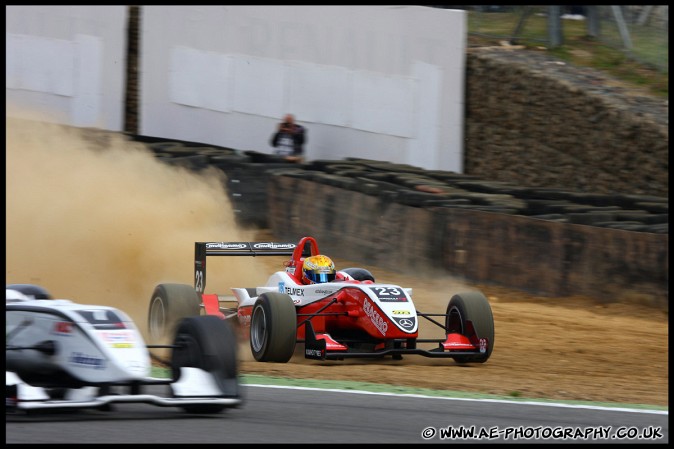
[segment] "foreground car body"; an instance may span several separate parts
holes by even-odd
[[[179,321],[172,344],[163,347],[172,349],[171,366],[172,378],[151,378],[151,362],[148,348],[132,320],[123,311],[107,306],[78,304],[66,299],[37,299],[22,292],[30,293],[36,287],[23,284],[7,285],[6,312],[6,408],[8,412],[29,411],[39,409],[74,409],[95,408],[105,410],[113,403],[126,402],[140,402],[169,407],[182,407],[186,412],[215,413],[241,404],[236,369],[235,336],[228,323],[213,317],[190,317]],[[166,396],[143,394],[143,387],[148,385],[167,385]],[[211,335],[227,344],[224,348],[212,343]]]
[[[250,343],[252,353],[257,361],[286,362],[292,357],[297,343],[304,343],[304,357],[321,360],[357,357],[401,357],[406,354],[452,358],[459,362],[483,363],[490,357],[494,342],[494,325],[490,304],[480,292],[459,293],[451,297],[444,313],[426,313],[415,310],[411,289],[392,284],[377,283],[370,272],[361,268],[342,269],[341,281],[305,285],[300,281],[302,261],[308,256],[319,254],[317,242],[311,237],[303,237],[299,243],[249,242],[195,242],[195,285],[159,284],[153,292],[149,310],[149,331],[152,339],[161,339],[181,317],[203,313],[238,322]],[[206,282],[206,260],[208,256],[289,256],[285,270],[272,273],[264,286],[232,289],[234,300],[221,295],[204,293]],[[419,339],[420,317],[440,328],[438,339]]]

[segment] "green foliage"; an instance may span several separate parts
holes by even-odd
[[[539,6],[532,7],[522,24],[523,7],[511,7],[508,12],[490,13],[470,11],[468,18],[469,42],[473,45],[499,45],[504,39],[512,44],[522,45],[530,49],[546,49],[552,55],[562,60],[578,66],[590,67],[607,73],[618,80],[634,87],[645,89],[652,95],[668,99],[668,38],[664,32],[648,27],[630,26],[630,36],[633,47],[629,52],[622,48],[622,41],[616,26],[606,22],[602,23],[601,40],[587,35],[587,23],[583,21],[566,20],[562,21],[563,42],[561,46],[551,49],[548,44],[548,21],[545,15],[547,7]],[[513,37],[516,30],[517,36]]]

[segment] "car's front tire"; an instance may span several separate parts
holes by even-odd
[[[250,345],[253,356],[257,361],[287,363],[292,357],[295,349],[297,330],[297,313],[291,297],[285,294],[271,292],[260,295],[253,306],[250,331]]]
[[[150,342],[157,344],[168,340],[174,333],[175,327],[182,318],[190,316],[196,316],[200,315],[201,305],[201,299],[198,293],[192,286],[185,284],[158,284],[155,289],[150,300],[148,316],[148,329]]]
[[[233,330],[228,322],[218,317],[206,315],[187,317],[181,320],[178,324],[174,341],[174,347],[171,359],[171,366],[173,381],[179,381],[182,367],[192,367],[201,369],[211,374],[222,395],[228,397],[236,397],[240,396],[237,377],[238,372],[237,361],[237,341]],[[217,413],[223,410],[227,406],[214,404],[182,406],[184,410],[190,413]]]
[[[474,333],[480,339],[485,339],[487,343],[485,352],[478,355],[457,355],[453,357],[456,362],[461,363],[483,363],[488,360],[493,350],[494,344],[494,324],[492,310],[486,297],[481,292],[468,292],[464,293],[455,294],[448,303],[445,327],[447,333],[458,333],[469,338],[475,337],[468,333]],[[468,325],[468,321],[472,323],[472,327]]]

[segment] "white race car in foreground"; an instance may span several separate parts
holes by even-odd
[[[28,284],[13,284],[6,286],[6,412],[14,412],[41,409],[110,409],[110,404],[124,402],[148,403],[166,407],[179,407],[190,413],[217,413],[242,404],[237,374],[236,339],[230,324],[214,316],[189,317],[181,321],[176,329],[173,344],[153,347],[171,348],[171,378],[151,378],[151,362],[148,348],[134,323],[123,311],[107,306],[78,304],[66,299],[54,299],[41,287]],[[166,396],[144,394],[142,390],[146,385],[167,385]]]

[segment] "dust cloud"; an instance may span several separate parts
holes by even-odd
[[[273,237],[263,230],[246,230],[237,226],[232,206],[223,186],[223,172],[213,168],[199,174],[160,162],[142,143],[131,141],[122,134],[61,126],[45,120],[31,120],[6,117],[6,283],[31,283],[43,286],[56,297],[70,299],[78,303],[111,305],[127,312],[145,335],[150,296],[157,284],[167,282],[193,284],[194,241],[246,241],[269,240]],[[232,287],[253,287],[265,284],[269,275],[282,268],[282,261],[265,258],[209,258],[206,292],[229,295]],[[351,261],[337,259],[338,267],[357,266],[370,269],[379,280],[423,290],[442,282],[432,294],[415,295],[415,303],[425,312],[444,312],[451,290],[465,291],[469,288],[456,280],[441,276],[434,277],[406,276]]]
[[[150,295],[159,282],[193,283],[194,241],[254,241],[253,231],[238,228],[223,183],[223,174],[215,168],[196,174],[185,169],[161,163],[143,144],[131,141],[122,134],[96,132],[79,128],[70,128],[46,122],[7,117],[6,123],[6,283],[33,283],[43,286],[56,297],[70,299],[78,303],[110,305],[127,312],[145,334]],[[209,261],[208,291],[227,293],[232,286],[253,286],[265,281],[266,277],[255,276],[255,259],[238,257]]]

